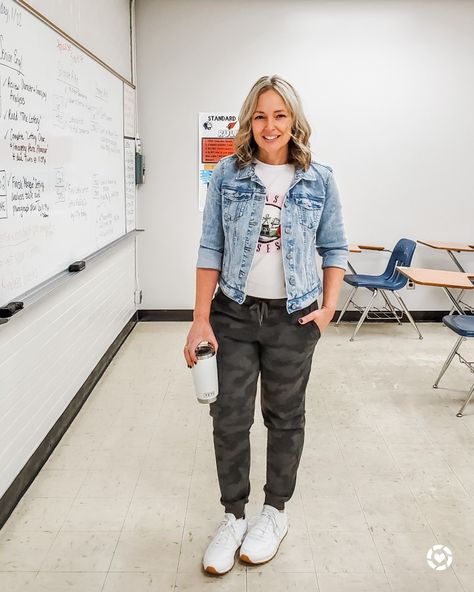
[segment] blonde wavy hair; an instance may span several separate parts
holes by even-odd
[[[311,133],[311,127],[304,114],[300,97],[292,85],[277,75],[272,76],[264,76],[258,79],[251,89],[242,106],[239,116],[239,129],[234,140],[238,167],[242,168],[252,162],[257,153],[258,147],[254,139],[252,131],[252,118],[256,109],[259,96],[264,92],[271,89],[275,90],[282,98],[292,118],[291,136],[288,147],[288,162],[306,170],[310,167],[311,155],[309,140]]]

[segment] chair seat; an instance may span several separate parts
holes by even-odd
[[[384,276],[380,276],[356,274],[347,274],[343,277],[345,282],[353,286],[367,288],[379,289],[394,290],[399,289],[400,280],[396,281],[392,279],[388,279]]]
[[[456,333],[461,336],[466,337],[474,337],[474,315],[445,315],[442,320],[444,324]]]

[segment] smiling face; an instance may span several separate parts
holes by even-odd
[[[288,146],[291,136],[292,121],[291,115],[285,103],[279,93],[272,89],[269,89],[260,94],[255,111],[252,117],[252,128],[253,136],[258,147],[257,156],[259,160],[268,164],[284,164],[288,162]]]

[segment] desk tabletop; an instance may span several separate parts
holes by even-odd
[[[436,249],[451,251],[464,252],[474,252],[474,247],[469,245],[465,243],[449,242],[443,242],[429,241],[417,240],[418,243]]]
[[[460,272],[409,267],[397,266],[397,270],[417,284],[440,287],[463,289],[474,289],[474,285],[470,281],[469,277],[474,277],[468,274]]]
[[[381,251],[385,250],[385,247],[383,246],[371,245],[364,245],[360,244],[357,246],[361,249],[366,250],[370,250]]]
[[[363,249],[364,250],[369,250],[382,251],[386,250],[384,246],[372,245],[364,245],[352,243],[350,244],[349,245],[349,251],[353,253],[361,253]]]

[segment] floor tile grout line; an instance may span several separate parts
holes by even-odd
[[[434,529],[429,519],[424,512],[420,506],[416,495],[409,483],[406,479],[404,473],[392,452],[388,443],[387,442],[382,431],[377,424],[377,429],[380,430],[380,434],[388,449],[390,454],[392,457],[396,466],[397,466],[402,477],[403,482],[405,482],[409,489],[414,499],[417,508],[421,515],[426,521],[433,535],[435,541],[439,544],[439,538]],[[466,592],[464,587],[458,577],[453,570],[453,572],[461,587],[464,592]],[[387,577],[390,586],[393,592],[393,587],[390,579]],[[425,433],[429,440],[430,436],[428,432]],[[385,572],[385,566],[384,569]]]
[[[41,569],[45,562],[53,546],[60,534],[63,530],[64,523],[67,519],[74,503],[78,496],[81,487],[83,483],[87,476],[87,472],[83,480],[77,490],[76,494],[72,500],[69,508],[62,525],[59,527],[53,540],[42,560],[39,567],[38,572],[35,578],[35,580],[43,570]]]
[[[127,510],[124,516],[124,519],[113,551],[111,557],[107,571],[101,588],[101,592],[105,587],[110,570],[119,542],[130,507],[137,484],[141,474],[142,468],[141,468],[137,476],[133,492],[131,495]],[[73,500],[66,516],[65,521],[67,520],[67,516],[69,515],[73,505],[78,498],[81,489],[88,476],[89,476],[94,469],[89,467],[86,472]],[[64,523],[59,529],[54,540],[53,541],[41,564],[40,569],[37,575],[42,571],[41,567],[46,559],[53,545],[60,533],[64,531]],[[146,449],[148,451],[151,445],[152,436],[151,435]],[[160,408],[162,406],[164,399],[164,395],[160,403]],[[168,378],[168,383],[166,391],[168,390],[169,386],[170,378]],[[90,395],[93,396],[94,392],[93,390]],[[102,499],[100,496],[95,499]],[[43,572],[47,574],[51,572]]]
[[[143,464],[138,473],[133,491],[130,497],[130,499],[118,537],[110,560],[106,576],[104,580],[103,585],[100,592],[103,592],[104,589],[109,576],[111,566],[124,529],[124,527],[134,496],[137,486],[139,480],[143,470]],[[171,379],[171,373],[168,373],[168,379],[167,386],[159,404],[159,408],[157,412],[157,417],[163,407],[164,401],[168,392]],[[150,435],[144,458],[146,458],[147,453],[150,449],[153,436],[154,435]]]
[[[393,592],[393,588],[389,578],[379,550],[377,546],[365,512],[361,503],[357,488],[354,483],[351,475],[351,481],[353,488],[355,496],[359,505],[359,507],[364,517],[365,522],[376,552],[378,557],[386,579],[389,585]],[[339,451],[347,467],[347,464],[343,452],[342,448],[342,444],[334,425],[333,419],[331,415],[329,415],[329,418]],[[324,404],[326,407],[326,403],[324,400]],[[378,425],[377,430],[378,432]]]
[[[173,590],[176,590],[176,583],[178,576],[178,571],[181,558],[182,549],[185,535],[186,521],[188,511],[191,489],[193,479],[198,448],[199,438],[200,429],[202,422],[203,413],[201,412],[198,425],[195,445],[194,452],[193,463],[192,467],[193,467],[190,477],[185,510],[184,516],[183,525],[181,536],[181,540],[178,558],[176,566],[175,581],[174,579]]]
[[[317,592],[321,592],[320,591],[319,579],[314,556],[313,546],[311,545],[312,539],[308,524],[306,517],[306,510],[304,500],[300,488],[298,488],[298,493],[303,511],[304,520],[307,534],[310,542],[311,553],[311,557],[313,565],[313,568],[317,586]]]
[[[419,502],[415,493],[406,480],[405,476],[392,452],[391,448],[389,444],[383,435],[383,431],[380,430],[380,426],[378,426],[376,421],[377,432],[378,430],[386,446],[395,463],[399,470],[400,475],[402,476],[402,480],[406,483],[413,497],[420,514],[424,518],[432,533],[435,541],[439,542],[439,538],[436,533],[430,521],[419,505]],[[430,433],[426,432],[427,439],[432,441]],[[449,463],[446,461],[447,465],[453,470]],[[381,562],[383,566],[385,572],[385,567],[382,561]],[[378,552],[378,550],[374,540],[374,544]],[[462,588],[462,584],[456,576]],[[390,586],[391,584],[390,578],[388,579]],[[361,505],[361,510],[365,513]],[[448,411],[446,411],[446,415],[448,415]]]
[[[64,524],[79,494],[79,492],[83,484],[86,479],[90,469],[86,469],[82,480],[76,492],[75,496],[65,499],[71,499],[71,503],[68,510],[62,525],[57,529],[56,533],[49,546],[44,556],[39,565],[39,569],[37,570],[34,579],[35,581],[39,575],[43,570],[41,569],[45,562],[53,546],[60,534],[63,530]],[[36,476],[35,480],[41,475],[41,471],[45,468],[45,464]],[[47,499],[55,496],[37,496],[39,497]],[[53,470],[64,471],[69,469],[48,469]],[[34,479],[30,486],[31,487],[34,483]],[[60,445],[61,441],[59,441],[58,446]],[[46,531],[40,531],[43,532],[48,532]]]

